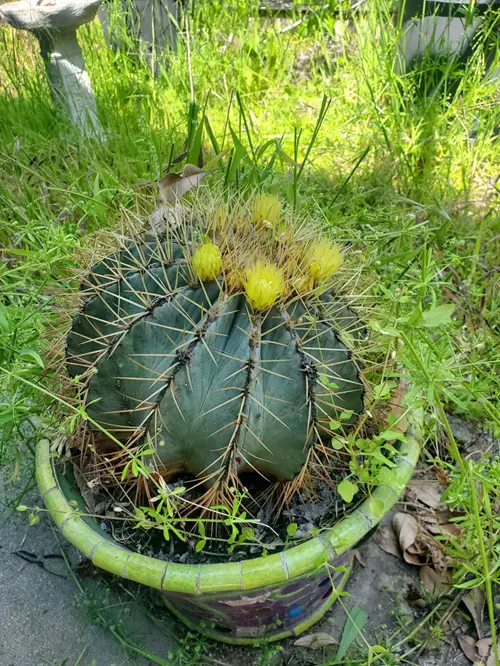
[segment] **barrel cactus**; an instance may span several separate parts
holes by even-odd
[[[83,302],[67,337],[67,368],[79,384],[90,422],[104,429],[125,446],[148,446],[150,467],[167,479],[180,471],[204,490],[238,485],[242,472],[253,472],[273,483],[300,480],[312,458],[323,452],[332,420],[347,426],[354,424],[363,408],[364,387],[354,349],[360,322],[342,297],[338,274],[344,260],[341,248],[318,236],[318,229],[288,220],[280,211],[279,202],[262,195],[249,205],[237,204],[200,212],[200,205],[185,211],[185,220],[168,227],[163,235],[145,235],[128,242],[93,266],[82,287]]]

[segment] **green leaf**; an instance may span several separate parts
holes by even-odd
[[[368,320],[368,326],[373,330],[383,335],[386,335],[394,337],[399,337],[400,333],[397,329],[391,326],[387,325],[382,326],[375,320]]]
[[[229,523],[232,531],[230,536],[228,540],[228,544],[233,544],[235,541],[238,535],[238,528],[233,524],[235,523]],[[223,521],[227,524],[228,524],[228,521]]]
[[[206,539],[201,539],[196,543],[195,550],[197,553],[201,551],[206,545],[207,542]]]
[[[221,156],[221,150],[218,143],[214,132],[209,121],[208,117],[204,114],[203,119],[204,125],[216,156]]]
[[[391,486],[394,481],[394,477],[393,473],[390,468],[386,466],[382,466],[379,471],[377,475],[377,479],[379,483],[385,483]]]
[[[201,153],[202,143],[202,138],[204,126],[203,119],[198,125],[192,137],[192,142],[189,148],[189,152],[186,161],[187,164],[197,165]]]
[[[360,469],[359,469],[357,473],[360,482],[365,483],[369,482],[370,476],[370,471],[368,468],[364,467]]]
[[[125,466],[122,472],[121,479],[121,481],[124,481],[126,478],[128,474],[129,469],[131,464],[131,462],[128,462]]]
[[[388,381],[384,381],[378,385],[373,388],[373,394],[375,399],[380,399],[390,395],[392,389],[395,385],[394,382]]]
[[[10,329],[10,318],[9,313],[7,309],[4,305],[0,304],[0,332],[4,333],[8,333]]]
[[[340,643],[339,648],[335,656],[335,661],[338,662],[343,659],[347,651],[353,642],[360,636],[368,618],[368,614],[359,607],[355,606],[351,610],[344,626]]]
[[[344,479],[338,484],[337,489],[338,493],[345,502],[350,503],[359,489],[357,485],[348,479]]]
[[[325,374],[320,374],[319,376],[319,380],[321,384],[328,387],[329,383],[329,377]]]
[[[382,646],[378,645],[374,645],[376,646],[370,646],[369,649],[369,653],[371,657],[378,655],[378,656],[382,655],[386,655],[389,656],[390,654],[388,650]]]
[[[437,306],[428,310],[423,313],[423,320],[422,325],[428,327],[433,327],[445,324],[449,322],[455,309],[454,303],[449,305],[443,305]]]
[[[345,447],[345,445],[343,441],[337,438],[333,438],[331,443],[333,449],[338,451],[344,449]]]
[[[176,528],[172,523],[171,525],[170,523],[169,528],[181,541],[185,542],[185,537],[180,530]]]
[[[32,349],[27,347],[22,347],[19,353],[20,358],[24,360],[29,360],[35,363],[44,370],[44,363],[42,359],[38,353]]]
[[[139,454],[140,456],[153,455],[156,453],[155,449],[151,448],[146,448],[148,449],[141,450]],[[176,491],[171,491],[174,492]]]
[[[38,516],[37,512],[33,511],[29,516],[29,520],[31,525],[34,525],[38,523],[40,519],[39,514]]]
[[[406,441],[406,439],[403,433],[397,431],[389,430],[385,430],[385,431],[379,434],[378,437],[386,441],[398,440],[402,442]]]
[[[394,467],[396,463],[394,463],[385,456],[383,454],[380,450],[376,450],[369,454],[374,460],[376,460],[384,465],[388,467]]]
[[[226,186],[232,181],[235,176],[241,161],[247,155],[247,151],[243,144],[242,144],[234,130],[229,126],[230,131],[234,146],[234,150],[232,152],[231,159],[226,172],[225,184]]]
[[[289,537],[293,537],[296,534],[298,527],[297,523],[291,523],[287,525],[287,533]]]
[[[255,536],[255,532],[253,528],[246,526],[245,526],[241,528],[241,533],[238,539],[238,543],[243,543],[245,542],[254,540]]]

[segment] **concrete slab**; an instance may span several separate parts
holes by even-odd
[[[173,638],[155,625],[143,612],[133,593],[121,593],[101,577],[78,580],[83,589],[82,595],[62,556],[61,548],[73,567],[78,567],[82,559],[75,549],[58,538],[47,517],[42,514],[38,524],[29,526],[27,513],[18,513],[5,507],[10,497],[15,497],[22,485],[6,490],[0,483],[0,666],[124,666],[132,663],[137,666],[145,666],[152,663],[149,659],[129,655],[111,633],[108,627],[115,626],[132,642],[167,660],[168,652],[176,647]],[[40,504],[36,488],[23,498],[22,503],[28,505]],[[99,615],[103,616],[106,627],[97,626],[101,622]]]

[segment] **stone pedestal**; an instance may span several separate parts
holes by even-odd
[[[98,119],[95,99],[76,34],[78,27],[90,21],[95,17],[99,4],[99,0],[58,0],[42,4],[44,0],[21,0],[0,6],[0,22],[5,22],[15,28],[32,32],[39,41],[41,53],[44,60],[48,77],[56,104],[67,111],[72,122],[83,134],[104,140],[104,132]]]
[[[400,72],[404,72],[417,60],[426,56],[465,59],[471,51],[473,40],[483,22],[482,14],[491,6],[496,5],[500,7],[500,0],[475,0],[473,8],[467,0],[406,0],[403,5],[403,28],[404,32],[399,49],[397,67]]]
[[[35,33],[39,40],[41,52],[51,86],[54,99],[56,104],[65,108],[72,122],[83,134],[100,138],[105,134],[98,119],[96,103],[88,73],[85,66],[81,50],[76,37],[76,30],[47,33],[45,32]]]

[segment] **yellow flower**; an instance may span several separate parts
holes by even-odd
[[[279,198],[275,195],[263,194],[257,194],[252,201],[252,219],[255,226],[258,229],[266,227],[272,228],[278,221],[281,211],[281,203]]]
[[[339,246],[330,244],[326,241],[320,241],[311,246],[306,254],[305,261],[306,267],[314,281],[319,282],[327,279],[337,272],[343,263],[343,255]]]
[[[219,274],[222,268],[222,259],[221,252],[218,246],[211,242],[207,242],[196,249],[193,255],[192,260],[193,269],[196,275],[204,282],[214,280]]]
[[[259,262],[246,271],[245,291],[249,302],[255,310],[263,310],[272,306],[283,294],[285,285],[282,273],[280,269],[270,264],[265,264]]]

